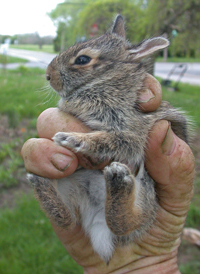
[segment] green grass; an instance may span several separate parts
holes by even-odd
[[[196,260],[192,260],[191,262],[184,264],[179,267],[179,269],[181,273],[182,274],[199,274],[200,272],[200,265],[199,258],[196,258]]]
[[[195,58],[179,57],[169,57],[167,60],[167,62],[171,62],[182,63],[188,62],[191,63],[200,62],[200,58],[199,57]],[[156,57],[156,62],[165,62],[162,57],[158,57],[157,59]]]
[[[187,217],[185,225],[186,227],[190,227],[200,229],[200,211],[199,206],[197,206],[192,203],[190,206],[190,207]]]
[[[0,245],[2,251],[0,257],[0,273],[4,274],[37,274],[44,273],[53,274],[57,273],[62,274],[79,274],[83,273],[82,268],[77,265],[74,261],[67,253],[54,233],[50,224],[44,213],[40,209],[38,204],[31,194],[24,195],[17,199],[17,206],[13,209],[8,209],[0,210],[0,226],[1,230],[0,237]],[[181,274],[190,274],[191,269],[193,274],[198,274],[200,265],[197,259],[189,263],[180,266]]]
[[[43,45],[41,50],[38,45],[27,44],[23,44],[21,45],[10,45],[10,48],[20,49],[29,50],[36,51],[40,51],[50,53],[55,53],[54,50],[53,45]]]
[[[30,194],[27,196],[23,196],[17,201],[20,201],[14,209],[10,210],[8,209],[4,210],[0,210],[0,245],[1,249],[0,262],[0,273],[4,274],[38,274],[42,273],[55,274],[79,274],[83,273],[81,267],[77,265],[75,261],[70,257],[55,235],[51,226],[48,220],[40,209],[35,199]]]
[[[0,64],[15,63],[26,63],[27,61],[26,59],[18,58],[19,57],[14,57],[6,55],[4,55],[0,54]]]
[[[198,86],[192,86],[188,84],[179,84],[180,91],[176,92],[174,92],[170,91],[163,87],[163,100],[169,101],[174,107],[178,107],[187,112],[188,115],[192,117],[197,126],[200,127],[200,87]]]
[[[39,114],[48,107],[53,107],[57,105],[58,97],[56,94],[48,89],[46,90],[40,89],[47,84],[44,75],[45,71],[37,68],[31,69],[22,66],[15,70],[0,71],[0,115],[2,114],[7,115],[10,129],[20,127],[22,118],[30,118],[30,125],[23,129],[25,132],[20,135],[20,139],[16,138],[0,144],[0,190],[14,186],[19,184],[22,171],[23,163],[20,154],[20,150],[23,144],[28,138],[35,137],[33,133],[29,133],[32,128],[36,128],[36,120]],[[19,133],[21,128],[18,128]]]
[[[5,72],[0,73],[0,113],[4,113],[8,114],[11,119],[19,119],[23,117],[35,118],[45,109],[49,107],[57,105],[58,97],[51,89],[43,89],[41,88],[47,86],[47,82],[45,79],[45,71],[37,68],[31,69],[22,66],[15,70],[8,70]]]
[[[19,167],[23,166],[23,162],[18,150],[16,149],[16,145],[20,142],[16,139],[12,142],[4,144],[0,144],[0,149],[1,147],[0,154],[0,190],[3,188],[7,188],[11,186],[18,185],[19,181],[18,182],[20,174],[21,175],[19,171]]]

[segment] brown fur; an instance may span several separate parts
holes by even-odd
[[[148,138],[149,132],[156,121],[162,119],[169,120],[175,133],[188,143],[188,123],[184,116],[166,102],[162,102],[157,111],[150,113],[142,113],[138,107],[138,100],[146,75],[146,67],[141,60],[152,53],[168,45],[168,41],[161,37],[146,40],[137,45],[131,45],[125,38],[125,31],[123,18],[118,16],[111,31],[95,39],[74,45],[54,59],[47,68],[47,77],[51,85],[62,98],[58,106],[62,111],[72,114],[94,131],[90,133],[57,133],[54,137],[54,141],[58,144],[66,147],[77,153],[81,154],[95,164],[105,160],[114,161],[105,168],[103,173],[98,171],[79,170],[69,177],[58,181],[57,186],[48,180],[32,175],[30,179],[34,186],[38,199],[49,216],[59,225],[68,229],[77,223],[81,223],[86,233],[90,235],[94,249],[107,263],[110,259],[113,252],[114,245],[123,245],[135,240],[139,240],[152,226],[156,218],[157,202],[154,183],[144,168],[144,151]],[[139,173],[134,176],[136,169]],[[105,239],[105,246],[102,244]]]

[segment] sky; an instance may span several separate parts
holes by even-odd
[[[0,0],[0,35],[11,35],[18,34],[33,33],[38,32],[40,36],[52,35],[55,36],[56,34],[56,28],[50,18],[48,17],[47,12],[49,12],[56,7],[57,4],[65,1],[63,0]]]

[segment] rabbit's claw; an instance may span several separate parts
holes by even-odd
[[[72,151],[76,153],[79,152],[85,152],[87,149],[86,141],[85,143],[81,137],[81,134],[68,133],[62,132],[58,132],[58,134],[57,132],[53,138],[54,142],[59,145],[63,146],[72,150]]]

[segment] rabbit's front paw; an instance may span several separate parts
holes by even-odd
[[[71,133],[59,132],[54,135],[53,139],[56,144],[63,146],[70,149],[74,152],[76,153],[78,152],[82,152],[82,153],[88,150],[88,147],[86,143],[83,139],[84,139],[81,133]]]

